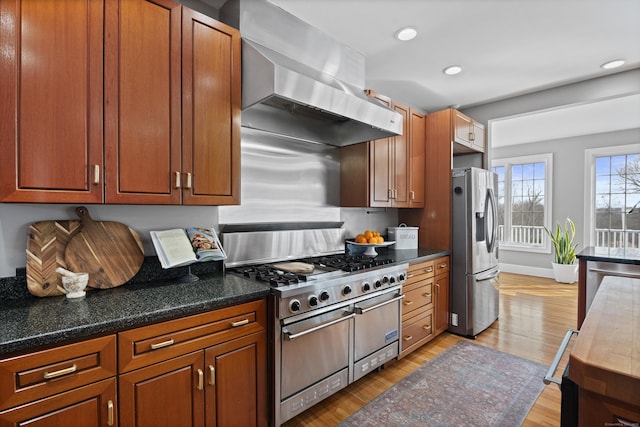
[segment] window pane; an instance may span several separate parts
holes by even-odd
[[[599,157],[601,158],[596,158],[595,164],[595,168],[596,176],[605,175],[610,175],[611,168],[610,167],[610,157]]]
[[[608,175],[602,175],[600,176],[596,176],[596,182],[595,193],[598,194],[607,193],[607,194],[611,191],[610,180],[610,176]]]
[[[512,168],[512,181],[521,181],[522,179],[522,165],[513,165]]]

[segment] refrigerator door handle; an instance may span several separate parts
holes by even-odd
[[[492,253],[494,249],[496,244],[497,232],[497,209],[495,201],[495,195],[492,188],[488,188],[486,193],[485,214],[485,218],[489,217],[488,216],[488,211],[490,207],[491,211],[491,230],[484,230],[488,236],[490,231],[491,238],[486,240],[487,250],[490,253]],[[488,222],[490,221],[485,221],[485,227],[488,228]]]
[[[476,282],[488,280],[493,279],[498,277],[501,271],[497,268],[491,270],[484,273],[478,274],[476,276]]]

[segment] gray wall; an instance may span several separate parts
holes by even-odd
[[[611,132],[534,142],[490,149],[490,159],[497,159],[545,153],[553,153],[553,185],[552,218],[553,224],[562,223],[567,216],[572,218],[576,224],[579,249],[584,248],[584,242],[588,240],[583,234],[585,202],[584,197],[585,149],[640,143],[640,129],[628,129]],[[489,126],[492,120],[516,115],[603,99],[640,92],[640,68],[584,82],[572,84],[470,108],[463,110],[467,114]],[[500,257],[502,270],[549,277],[553,277],[550,267],[551,254],[541,254],[526,252],[501,250]]]

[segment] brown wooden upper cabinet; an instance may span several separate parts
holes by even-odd
[[[0,149],[6,159],[0,172],[0,202],[163,204],[238,204],[240,195],[240,35],[238,31],[170,0],[115,0],[38,2],[9,0],[0,3],[0,15],[11,18],[15,25],[2,27],[0,37],[13,55],[0,56],[0,73],[3,96],[0,100],[0,110],[12,119],[0,131]]]
[[[473,152],[485,152],[485,129],[484,125],[476,121],[456,110],[452,110],[454,127],[453,132],[453,141],[458,144],[454,144],[453,149],[454,154]]]
[[[403,116],[403,130],[402,135],[341,147],[341,207],[392,207],[403,208],[424,206],[425,134],[425,116],[417,111],[392,101],[389,98],[372,91],[367,91],[368,94]]]

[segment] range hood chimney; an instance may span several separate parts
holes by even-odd
[[[402,133],[402,116],[364,94],[364,56],[266,0],[228,0],[220,11],[221,21],[240,29],[242,36],[242,126],[305,141],[341,146],[398,135]]]

